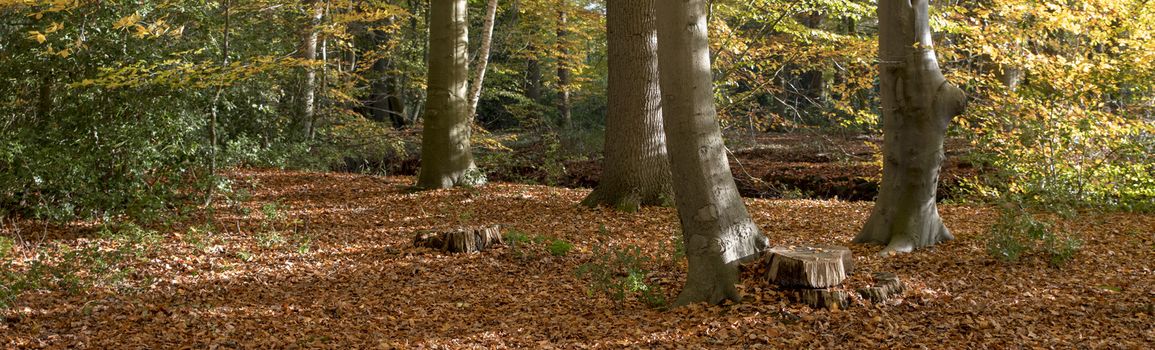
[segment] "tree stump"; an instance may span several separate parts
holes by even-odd
[[[874,303],[880,303],[894,297],[902,294],[905,288],[898,278],[896,274],[887,272],[877,272],[872,275],[875,285],[858,289],[858,293],[865,299],[872,301]]]
[[[436,234],[428,232],[419,232],[414,239],[414,246],[431,248],[454,253],[468,253],[479,252],[498,244],[504,244],[499,225],[477,227],[461,228]]]
[[[846,309],[849,305],[850,300],[848,291],[836,290],[829,288],[824,288],[820,289],[799,289],[790,295],[797,302],[803,303],[815,309],[823,308],[828,309]]]
[[[823,245],[814,246],[778,247],[770,249],[768,276],[771,283],[790,288],[828,288],[842,283],[853,270],[853,262],[850,250],[846,247]]]

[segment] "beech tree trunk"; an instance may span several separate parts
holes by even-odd
[[[316,73],[316,69],[305,66],[299,92],[297,112],[297,124],[304,140],[311,140],[314,132]],[[317,28],[320,24],[324,13],[324,4],[317,0],[307,0],[305,5],[309,13],[310,22],[303,35],[302,44],[299,53],[302,60],[311,61],[316,60],[317,56],[318,33]]]
[[[953,117],[962,113],[965,108],[965,96],[961,90],[947,81],[940,70],[933,47],[928,19],[928,0],[880,0],[878,5],[882,112],[884,137],[883,154],[884,160],[882,181],[879,196],[869,219],[854,242],[887,245],[882,253],[907,252],[953,238],[939,216],[936,204],[936,193],[941,163],[944,157],[943,144],[948,125]]]
[[[561,9],[558,13],[558,24],[557,31],[558,53],[557,68],[559,100],[558,109],[561,120],[562,127],[566,128],[570,127],[572,123],[570,91],[571,77],[571,72],[568,63],[569,58],[568,47],[569,43],[565,40],[568,36],[568,31],[566,28],[568,20],[567,12]]]
[[[654,0],[615,0],[607,3],[608,60],[608,110],[607,114],[604,170],[598,185],[582,202],[588,206],[604,205],[621,210],[636,211],[641,205],[665,205],[673,199],[669,161],[667,157],[665,133],[662,126],[661,99],[658,72]]]
[[[492,37],[498,1],[496,0],[488,0],[480,46],[478,51],[477,60],[474,71],[474,76],[470,87],[468,104],[469,108],[467,114],[471,119],[475,116],[476,110],[487,69],[492,41]]]
[[[682,228],[689,267],[686,284],[673,305],[679,306],[697,302],[719,303],[725,300],[737,301],[741,298],[735,286],[738,281],[738,263],[757,257],[769,244],[751,219],[738,192],[730,170],[715,110],[707,33],[707,0],[687,0],[675,2],[663,2],[657,9],[658,46],[664,127],[667,133],[671,172],[679,178],[674,183],[675,200]]]
[[[427,94],[422,141],[421,167],[418,176],[417,187],[428,189],[447,188],[460,185],[471,186],[483,183],[471,155],[470,140],[471,128],[466,97],[468,65],[467,0],[432,0],[430,7],[429,67],[428,71]]]

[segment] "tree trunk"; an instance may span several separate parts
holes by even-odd
[[[738,192],[730,170],[715,110],[707,33],[707,0],[688,0],[661,4],[657,9],[658,46],[664,127],[668,136],[670,167],[679,180],[674,182],[675,199],[682,228],[689,268],[686,283],[674,305],[679,306],[697,302],[719,303],[725,300],[739,300],[740,296],[735,286],[738,281],[737,264],[755,257],[768,246],[768,242],[751,219]]]
[[[491,47],[493,30],[498,2],[497,0],[488,0],[480,46],[474,71],[474,76],[470,87],[468,104],[469,104],[467,115],[472,119],[475,115],[489,60],[489,56]]]
[[[467,112],[467,63],[468,59],[467,0],[432,0],[430,11],[430,41],[427,92],[422,143],[421,168],[419,172],[417,186],[426,189],[448,188],[459,185],[478,185],[482,182],[473,161],[470,146],[471,125]]]
[[[562,126],[564,128],[568,128],[572,125],[570,90],[571,78],[571,72],[568,61],[569,61],[568,43],[566,40],[569,34],[567,29],[568,15],[563,9],[558,12],[558,25],[557,29],[558,55],[557,69],[559,100],[558,108]]]
[[[373,65],[372,71],[376,74],[371,89],[369,106],[371,110],[369,114],[371,119],[380,122],[390,121],[394,128],[404,128],[407,123],[407,112],[400,80],[394,71],[393,60],[389,58],[379,58]],[[389,39],[388,34],[379,30],[371,30],[370,35],[377,47],[388,43]],[[394,23],[395,19],[390,16],[386,24],[390,26]]]
[[[542,74],[540,64],[538,60],[533,58],[529,58],[526,63],[526,77],[524,89],[527,98],[528,98],[536,103],[541,103],[542,93]],[[532,47],[528,51],[533,52]]]
[[[49,118],[53,105],[54,96],[53,95],[53,75],[49,72],[47,72],[42,75],[38,91],[36,109],[35,115],[38,123],[45,121]]]
[[[939,216],[936,204],[936,192],[940,169],[944,156],[943,143],[950,120],[964,111],[966,98],[961,90],[948,82],[941,72],[933,48],[928,20],[928,0],[880,0],[878,10],[879,19],[880,71],[884,139],[883,152],[884,160],[882,181],[879,196],[869,219],[854,241],[860,243],[874,243],[886,245],[883,253],[907,252],[953,238]]]
[[[305,66],[299,92],[297,118],[297,124],[304,140],[310,140],[313,134],[315,105],[316,75],[315,68]],[[317,28],[320,24],[324,11],[323,3],[316,0],[307,0],[305,6],[309,11],[310,21],[303,35],[302,45],[300,51],[300,59],[310,62],[316,60],[317,53],[318,33]]]
[[[654,13],[654,0],[616,0],[607,3],[607,20],[609,68],[604,170],[598,185],[582,202],[588,206],[604,205],[627,211],[636,211],[641,205],[665,205],[673,199],[665,135],[662,125],[661,99],[658,75],[656,31]]]

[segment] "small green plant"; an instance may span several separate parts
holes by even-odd
[[[214,230],[211,224],[203,224],[205,225],[189,227],[186,233],[183,237],[183,240],[187,243],[191,244],[197,251],[203,252],[207,251],[212,242],[211,236]]]
[[[1031,252],[1038,251],[1046,255],[1051,266],[1060,267],[1073,259],[1081,247],[1082,243],[1079,239],[1059,231],[1054,223],[1039,218],[1016,206],[1012,209],[1007,209],[1002,212],[999,219],[990,229],[987,245],[988,254],[1004,262],[1016,262],[1024,255]]]
[[[569,242],[562,239],[558,239],[554,238],[548,246],[548,250],[551,255],[561,257],[559,256],[564,256],[570,252],[573,248],[573,244]]]
[[[564,178],[567,173],[564,162],[565,158],[564,149],[557,133],[547,133],[543,138],[542,142],[544,143],[546,150],[540,167],[545,174],[545,181],[547,185],[555,185],[560,183]]]
[[[1045,244],[1045,249],[1049,258],[1050,265],[1054,267],[1060,267],[1073,259],[1082,246],[1082,241],[1076,238],[1070,237],[1065,237],[1061,238],[1053,235],[1047,237]]]
[[[275,231],[258,234],[256,238],[259,246],[263,248],[271,248],[280,246],[287,243],[287,239]]]
[[[1004,262],[1013,262],[1018,261],[1021,256],[1027,249],[1025,242],[1019,237],[1012,232],[1001,230],[992,230],[991,235],[987,243],[987,250],[990,255]]]
[[[11,253],[15,244],[14,240],[8,237],[0,236],[0,259],[4,259],[8,257]]]
[[[293,241],[297,244],[296,252],[299,254],[306,254],[310,252],[312,248],[312,236],[304,234],[299,234],[294,236]]]
[[[456,218],[458,225],[468,225],[473,221],[474,214],[471,210],[467,209],[465,210],[461,210],[456,213]]]
[[[503,238],[506,243],[512,246],[523,245],[529,242],[530,240],[529,236],[525,233],[517,230],[510,230],[506,232]]]
[[[57,290],[69,293],[77,293],[94,286],[105,286],[123,290],[131,285],[125,281],[134,273],[132,269],[124,266],[124,262],[141,258],[149,243],[155,239],[155,232],[141,228],[133,224],[119,224],[102,227],[100,233],[102,240],[110,241],[116,245],[114,249],[101,248],[109,243],[92,242],[82,243],[77,247],[58,243],[50,246],[39,247],[35,252],[35,257],[18,269],[6,256],[0,257],[0,306],[0,309],[6,307],[18,296],[26,291],[41,290]],[[12,240],[0,237],[0,245],[5,245]]]
[[[632,296],[652,307],[663,307],[666,303],[665,297],[659,286],[648,284],[646,278],[650,272],[644,267],[651,263],[650,258],[643,254],[640,247],[631,245],[623,248],[606,248],[599,246],[594,248],[594,260],[580,265],[575,273],[581,278],[588,279],[589,283],[588,290],[590,294],[603,294],[618,304],[628,297]]]
[[[531,238],[528,234],[518,230],[508,230],[504,236],[504,241],[510,248],[513,255],[519,258],[528,258],[533,256],[533,252],[525,247],[535,238]]]
[[[264,223],[272,223],[278,221],[282,218],[281,215],[281,207],[280,203],[276,202],[264,203],[260,209],[260,210],[264,217]]]
[[[252,253],[247,251],[240,251],[236,253],[236,257],[241,260],[246,262],[250,262],[254,260],[256,256]]]

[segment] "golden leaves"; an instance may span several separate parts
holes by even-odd
[[[118,30],[123,29],[130,26],[136,25],[141,19],[141,15],[137,13],[131,13],[133,14],[124,17],[118,20],[113,24],[113,28]]]
[[[42,44],[47,40],[46,36],[42,33],[38,31],[29,31],[27,34],[27,38],[35,41],[38,43]]]

